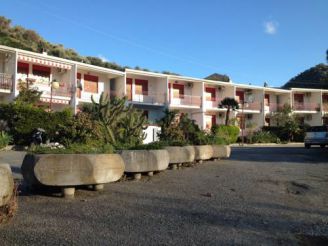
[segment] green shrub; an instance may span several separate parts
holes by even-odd
[[[274,134],[270,132],[260,131],[256,132],[255,132],[252,137],[252,143],[280,143],[280,139]]]
[[[38,128],[42,128],[44,129],[49,140],[54,140],[58,134],[58,130],[60,125],[65,125],[71,120],[72,114],[70,109],[63,110],[62,112],[46,112],[44,109],[36,107],[30,104],[16,103],[12,103],[8,104],[4,104],[0,105],[0,119],[6,121],[8,125],[9,130],[9,134],[13,136],[13,143],[21,145],[27,145],[31,143],[31,138],[34,131]]]
[[[3,131],[0,131],[0,149],[1,149],[7,146],[12,141],[12,137],[7,133]]]
[[[235,126],[225,125],[214,125],[211,130],[213,137],[213,143],[216,144],[229,144],[236,143],[237,140],[239,135],[240,131],[239,127]]]
[[[74,143],[69,145],[65,148],[53,148],[42,146],[36,146],[34,145],[30,147],[28,152],[38,154],[110,154],[114,153],[114,149],[112,145],[108,144],[101,144],[94,142],[95,143],[84,144]]]
[[[75,143],[86,144],[92,141],[96,140],[100,143],[104,143],[104,138],[101,131],[99,122],[92,119],[90,114],[84,112],[80,112],[74,116],[64,125],[61,124],[59,125],[58,134],[56,141],[67,146],[70,144]]]
[[[135,150],[153,150],[164,149],[165,145],[166,146],[164,142],[162,142],[156,141],[158,142],[154,142],[147,144],[139,145],[137,146],[131,147],[128,149]]]

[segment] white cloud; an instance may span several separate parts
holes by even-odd
[[[277,32],[278,26],[278,22],[274,21],[266,21],[264,24],[264,29],[265,33],[269,34],[270,35],[275,35]]]
[[[99,58],[104,62],[107,62],[108,60],[106,57],[101,54],[99,54],[98,57]]]

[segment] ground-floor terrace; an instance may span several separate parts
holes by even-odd
[[[103,191],[90,191],[85,188],[78,189],[74,200],[64,200],[49,192],[33,193],[21,185],[18,200],[18,213],[9,224],[0,226],[0,245],[73,245],[105,245],[109,243],[115,245],[151,245],[155,244],[172,245],[328,245],[328,206],[327,179],[328,167],[327,163],[328,153],[326,149],[315,148],[307,149],[297,146],[281,145],[276,147],[233,147],[230,159],[204,163],[199,165],[174,171],[168,170],[150,178],[146,177],[138,182],[126,180],[106,185]],[[0,162],[10,163],[17,178],[19,178],[20,166],[24,153],[18,152],[0,152]]]

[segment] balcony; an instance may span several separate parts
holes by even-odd
[[[295,111],[318,111],[319,113],[320,109],[320,104],[316,103],[294,103],[292,109]]]
[[[12,91],[13,87],[13,76],[9,74],[1,73],[0,74],[0,90]]]
[[[195,107],[200,107],[201,105],[201,96],[182,95],[180,95],[178,96],[180,97],[171,97],[169,101],[170,105],[173,106],[178,106]]]
[[[243,103],[245,104],[239,103],[239,110],[243,110],[242,109],[244,110],[259,111],[261,110],[261,103],[255,102],[249,102],[245,103],[247,102]]]
[[[283,105],[282,104],[274,103],[269,103],[264,105],[265,111],[274,112],[280,111],[283,107]]]
[[[322,105],[322,109],[324,112],[328,112],[328,102],[323,102]]]
[[[206,100],[205,103],[205,107],[208,108],[214,109],[212,108],[218,108],[221,101],[222,100]]]
[[[132,97],[132,99],[130,95],[129,101],[140,103],[150,104],[155,105],[162,105],[165,103],[166,95],[165,93],[152,93],[144,92],[141,94],[133,94]]]

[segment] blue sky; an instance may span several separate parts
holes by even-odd
[[[62,44],[66,47],[73,48],[83,55],[98,56],[121,65],[145,67],[157,71],[169,70],[183,75],[203,78],[214,72],[228,74],[234,82],[262,85],[265,80],[272,86],[280,86],[298,73],[317,64],[325,62],[325,52],[328,48],[328,0],[322,0],[219,0],[180,0],[153,0],[125,1],[85,0],[76,1],[60,0],[53,1],[41,0],[2,0],[0,14],[12,19],[13,23],[36,31],[49,41]]]

